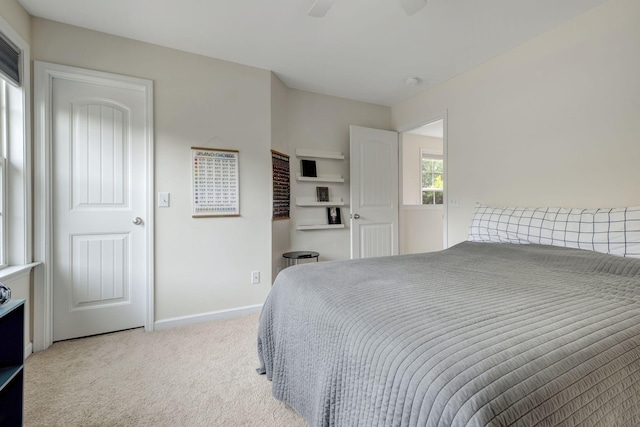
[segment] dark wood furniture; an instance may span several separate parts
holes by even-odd
[[[0,426],[21,426],[23,422],[23,380],[24,346],[24,300],[11,300],[0,306]]]

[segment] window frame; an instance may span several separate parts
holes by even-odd
[[[428,207],[440,207],[444,205],[444,192],[445,174],[444,155],[441,153],[436,153],[431,150],[425,149],[421,149],[420,152],[419,184],[420,192],[420,200],[421,202],[419,206]],[[441,160],[443,169],[442,174],[443,184],[443,188],[428,187],[423,187],[423,179],[422,174],[423,162],[425,159],[430,160]],[[425,191],[436,192],[442,193],[442,203],[438,203],[428,204],[422,203]]]
[[[7,254],[7,243],[6,232],[8,224],[7,217],[5,210],[6,204],[7,185],[6,174],[6,162],[5,151],[3,148],[0,154],[0,270],[8,266],[6,254]],[[4,126],[4,124],[0,124],[0,126]],[[2,106],[3,110],[4,106]]]
[[[7,225],[7,213],[5,212],[7,191],[6,167],[7,161],[6,157],[7,153],[8,128],[7,125],[8,119],[7,115],[6,82],[3,75],[0,73],[0,269],[7,267],[8,263],[6,258],[7,250],[7,239],[6,235]]]
[[[2,164],[2,189],[0,196],[1,209],[0,230],[0,280],[10,277],[16,271],[32,262],[32,236],[31,141],[30,110],[30,49],[25,40],[0,16],[0,32],[4,38],[20,51],[20,63],[21,85],[19,86],[0,74],[0,100],[2,108],[0,112],[0,155]]]

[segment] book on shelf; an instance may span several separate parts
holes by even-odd
[[[309,160],[303,159],[301,160],[301,164],[302,176],[305,177],[317,177],[316,163],[315,160]]]
[[[329,202],[329,187],[319,186],[317,187],[316,188],[316,201],[319,202]]]
[[[327,212],[328,224],[330,225],[334,225],[341,224],[341,215],[340,208],[336,207],[327,207]]]

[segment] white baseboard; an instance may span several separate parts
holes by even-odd
[[[24,349],[24,359],[26,360],[33,352],[33,346],[32,342],[28,342]]]
[[[262,308],[262,304],[255,305],[211,312],[173,318],[155,321],[154,326],[154,330],[163,330],[183,326],[200,323],[237,317],[260,312]]]

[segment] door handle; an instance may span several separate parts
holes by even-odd
[[[141,225],[143,222],[143,220],[139,217],[135,217],[133,220],[133,224],[137,225]]]
[[[357,214],[353,214],[353,219],[360,219],[360,215],[356,213]]]

